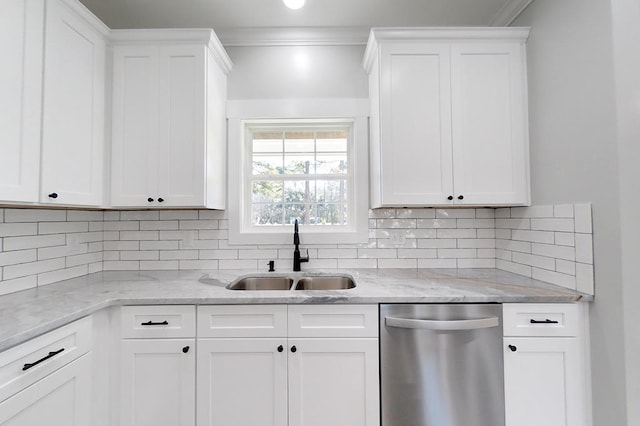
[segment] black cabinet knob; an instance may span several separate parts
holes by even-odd
[[[284,349],[282,345],[280,345],[277,347],[277,351],[279,352],[283,352]]]
[[[517,351],[517,347],[513,345],[508,345],[508,348],[513,352]]]
[[[295,353],[297,350],[296,346],[292,346],[291,348],[291,352]]]
[[[186,354],[186,352],[187,354],[190,348],[189,346],[186,346],[182,348],[182,352]]]
[[[460,200],[463,200],[464,198],[464,196],[463,195],[459,195],[457,198]]]
[[[54,192],[55,193],[52,193],[48,194],[48,197],[54,199],[58,198],[58,194]]]
[[[449,200],[453,200],[454,197],[451,195],[446,198]]]
[[[154,199],[150,197],[146,200],[149,202],[153,202],[154,200]]]
[[[162,203],[163,201],[164,203],[164,199],[162,198],[158,198],[158,202]]]

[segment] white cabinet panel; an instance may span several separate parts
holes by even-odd
[[[587,425],[587,408],[584,404],[584,392],[585,386],[578,340],[574,338],[505,338],[504,362],[505,370],[505,410],[506,426],[580,426]]]
[[[379,426],[378,345],[377,339],[326,339],[289,339],[289,426]]]
[[[86,355],[49,375],[10,398],[0,403],[0,426],[28,426],[41,425],[82,426],[91,424],[91,353]]]
[[[44,2],[40,0],[3,0],[0,6],[0,52],[2,52],[2,66],[0,66],[0,129],[2,129],[2,143],[0,143],[0,201],[17,202],[37,202],[39,191],[40,143],[42,96],[43,48],[44,26]]]
[[[157,197],[158,189],[158,151],[156,147],[159,134],[158,112],[159,108],[159,67],[158,49],[144,46],[119,46],[114,48],[113,101],[112,156],[112,205],[144,205],[149,197]]]
[[[453,191],[451,179],[452,168],[451,149],[451,109],[449,49],[448,45],[438,44],[392,44],[381,47],[380,127],[382,180],[382,197],[388,205],[440,204]]]
[[[503,43],[495,44],[483,43],[479,44],[454,44],[451,48],[453,114],[452,115],[454,174],[454,193],[456,197],[462,196],[465,203],[479,205],[489,202],[493,204],[528,204],[528,129],[526,125],[527,100],[523,51],[522,46],[516,43]]]
[[[197,394],[198,426],[226,426],[230,425],[245,426],[287,426],[288,417],[287,410],[287,362],[286,339],[200,339],[198,343],[198,381]]]
[[[85,20],[60,1],[50,0],[47,4],[44,71],[44,102],[43,113],[41,203],[101,206],[103,190],[105,73],[106,46],[103,37]]]
[[[121,391],[120,398],[121,419],[120,426],[187,426],[195,424],[195,339],[152,339],[150,340],[123,340],[121,348]]]

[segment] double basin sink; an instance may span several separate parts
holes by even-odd
[[[342,290],[354,288],[356,284],[351,276],[339,274],[301,274],[291,273],[293,274],[265,275],[254,275],[241,277],[229,284],[226,288],[232,290],[256,291],[267,290]]]

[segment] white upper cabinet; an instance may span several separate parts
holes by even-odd
[[[105,84],[106,39],[109,29],[78,3],[61,0],[47,0],[46,27],[45,35],[43,115],[40,202],[49,204],[103,206]]]
[[[2,52],[2,66],[0,66],[0,128],[3,132],[0,147],[0,202],[38,202],[40,155],[41,108],[42,89],[44,12],[44,2],[40,0],[3,0],[0,4],[0,52]]]
[[[529,30],[518,28],[484,29],[372,29],[363,64],[370,77],[371,125],[371,207],[471,205],[488,206],[529,204],[528,128],[525,44]]]
[[[226,99],[226,76],[232,64],[212,31],[154,31],[114,31],[112,153],[112,176],[111,205],[117,207],[194,207],[225,208],[226,127],[224,106]]]

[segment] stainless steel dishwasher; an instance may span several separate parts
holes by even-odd
[[[381,394],[382,426],[504,426],[504,397],[501,304],[382,304],[380,308],[380,342]]]

